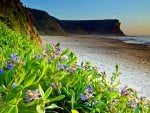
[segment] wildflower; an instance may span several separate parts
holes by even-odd
[[[8,61],[7,64],[7,68],[9,69],[13,69],[14,67],[12,63]]]
[[[91,106],[91,104],[92,103],[88,102],[83,103],[88,106]]]
[[[88,93],[92,93],[93,91],[93,89],[91,85],[88,85],[86,89]]]
[[[4,71],[1,69],[0,70],[0,75],[2,75]]]
[[[56,47],[54,51],[55,56],[56,55],[59,55],[60,53],[60,48],[58,47]]]
[[[62,70],[63,69],[66,69],[67,67],[67,65],[63,64],[65,65],[61,65]]]
[[[56,88],[55,83],[50,83],[50,87],[55,88],[55,86]]]
[[[121,94],[126,96],[130,94],[131,93],[128,89],[128,86],[126,84],[121,90]]]
[[[83,101],[87,100],[87,96],[83,94],[81,94],[80,97],[82,101]]]
[[[13,83],[12,86],[14,88],[18,86],[18,84],[17,83]]]
[[[143,96],[140,96],[140,99],[141,101],[145,99],[147,97]]]
[[[61,65],[59,62],[57,65],[58,69],[67,69],[67,65],[63,64],[65,65]]]
[[[98,101],[96,100],[94,100],[93,105],[99,104],[98,103]]]
[[[70,72],[74,72],[76,70],[73,68],[67,68],[67,71]]]
[[[18,56],[15,54],[11,54],[11,57],[14,62],[18,59]]]
[[[37,54],[35,55],[38,60],[41,60],[42,58],[41,54]]]
[[[30,90],[27,90],[26,95],[27,102],[32,102],[30,101],[38,99],[40,95],[38,91],[39,90],[32,90],[34,91]]]

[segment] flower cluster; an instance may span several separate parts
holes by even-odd
[[[50,83],[50,87],[57,90],[60,95],[61,93],[62,83],[60,82],[56,83],[52,82]]]
[[[11,57],[12,61],[16,62],[18,58],[19,57],[15,54],[11,54]]]
[[[27,102],[32,102],[30,101],[38,99],[40,95],[38,90],[32,90],[34,91],[30,90],[27,90],[26,95]]]
[[[42,58],[42,55],[40,54],[36,54],[35,57],[39,60],[43,59]]]
[[[128,86],[126,84],[121,90],[121,95],[127,96],[131,93],[128,89]]]
[[[93,93],[94,95],[93,87],[90,85],[88,85],[85,90],[84,94],[81,94],[80,96],[81,100],[85,102],[85,104],[87,104],[89,100],[93,98],[94,97]]]
[[[14,66],[9,60],[7,63],[7,69],[13,69],[14,67]]]

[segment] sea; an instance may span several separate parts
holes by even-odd
[[[147,45],[149,48],[150,46],[150,36],[122,36],[120,37],[108,37],[110,38],[120,40],[126,43],[136,44],[140,44]]]

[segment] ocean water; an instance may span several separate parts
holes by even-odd
[[[115,39],[120,40],[126,43],[137,44],[142,44],[146,45],[150,47],[150,36],[134,36],[136,37],[130,36],[125,36],[121,37],[109,37]]]

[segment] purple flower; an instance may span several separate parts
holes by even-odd
[[[67,65],[62,65],[61,67],[62,69],[66,69],[67,67]]]
[[[4,71],[1,69],[0,70],[0,75],[2,75]]]
[[[81,94],[80,97],[82,101],[85,101],[87,98],[87,96],[83,94]]]
[[[13,69],[14,67],[12,63],[8,61],[7,64],[7,68],[9,69]]]
[[[91,85],[88,85],[86,88],[88,93],[92,93],[93,91],[93,89]]]
[[[30,101],[38,99],[40,95],[38,91],[39,90],[32,90],[34,91],[30,90],[27,90],[26,95],[27,102],[32,102]]]
[[[72,68],[68,68],[67,71],[70,72],[74,72],[76,70]]]
[[[140,99],[141,101],[145,99],[147,97],[143,96],[140,96]]]
[[[90,106],[92,105],[88,102],[83,103],[88,106]]]
[[[17,60],[18,56],[15,54],[11,54],[11,57],[14,62]]]
[[[126,96],[130,94],[131,93],[128,89],[128,86],[126,84],[121,90],[121,94]]]
[[[55,86],[56,88],[55,83],[50,83],[50,87],[55,88]]]
[[[13,83],[12,86],[14,88],[18,86],[18,84],[17,83]]]
[[[35,55],[38,60],[41,60],[42,58],[41,54],[37,54]]]

